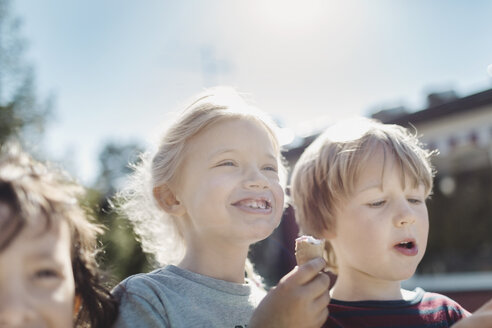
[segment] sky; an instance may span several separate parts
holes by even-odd
[[[84,184],[91,185],[98,173],[98,155],[107,142],[127,143],[136,140],[146,145],[153,143],[170,117],[197,92],[215,85],[230,85],[242,92],[250,93],[258,106],[297,134],[303,135],[344,117],[369,114],[380,109],[405,106],[410,110],[423,110],[427,93],[454,89],[460,97],[492,88],[492,78],[486,70],[492,63],[492,2],[485,0],[464,1],[454,0],[336,0],[236,0],[179,1],[157,0],[134,1],[122,0],[42,0],[13,0],[13,12],[23,20],[21,34],[30,42],[26,56],[35,68],[39,96],[55,96],[54,118],[48,125],[43,144],[51,159],[63,162]]]

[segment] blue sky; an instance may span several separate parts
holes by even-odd
[[[346,116],[364,115],[381,108],[404,105],[414,110],[424,108],[426,94],[431,91],[455,90],[462,96],[492,87],[492,78],[487,73],[487,66],[492,64],[492,2],[484,0],[467,1],[449,0],[375,0],[371,1],[287,0],[130,1],[126,0],[85,1],[65,0],[13,0],[14,13],[23,19],[22,33],[29,41],[28,58],[35,68],[40,95],[54,94],[56,98],[55,118],[50,124],[43,144],[52,159],[61,161],[85,183],[90,184],[98,172],[97,155],[107,141],[128,142],[135,139],[145,142],[154,140],[171,112],[178,110],[180,105],[203,88],[219,84],[235,86],[238,90],[251,93],[257,104],[297,133]]]

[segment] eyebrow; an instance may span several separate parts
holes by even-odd
[[[236,149],[230,148],[222,148],[224,149],[220,149],[215,152],[212,153],[209,157],[209,159],[212,159],[221,155],[229,153],[236,153],[237,151]],[[277,157],[273,155],[273,154],[269,152],[265,152],[264,155],[264,156],[277,162]]]
[[[359,193],[365,192],[369,190],[376,189],[383,190],[383,184],[380,182],[376,182],[378,183],[373,183],[357,191]]]

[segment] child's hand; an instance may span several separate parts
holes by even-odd
[[[322,258],[315,258],[300,266],[296,267],[281,279],[278,285],[270,291],[255,310],[248,326],[250,328],[269,328],[280,327],[284,328],[293,327],[322,327],[328,316],[328,305],[330,301],[329,291],[330,279],[327,274],[320,272],[324,267],[326,263]]]
[[[492,328],[492,300],[490,300],[486,303],[470,316],[459,321],[452,327],[454,328],[473,328],[477,327],[486,328]]]

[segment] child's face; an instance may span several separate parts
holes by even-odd
[[[268,237],[279,224],[283,209],[284,197],[278,174],[279,158],[268,132],[258,123],[243,119],[232,119],[217,122],[206,128],[190,140],[180,172],[180,178],[177,184],[177,197],[186,210],[186,234],[200,245],[207,245],[204,243],[250,244]]]
[[[356,281],[400,281],[410,278],[414,273],[426,250],[428,231],[428,215],[425,201],[426,195],[424,185],[414,187],[411,179],[405,175],[405,188],[402,184],[402,178],[400,166],[391,158],[387,158],[383,177],[383,152],[379,149],[364,167],[355,186],[354,193],[350,199],[344,202],[335,218],[335,230],[334,237],[330,239],[334,248],[339,268],[339,274],[354,277]]]
[[[65,328],[73,326],[73,318],[74,296],[75,287],[71,263],[71,248],[69,227],[66,222],[53,221],[50,229],[45,228],[44,219],[40,218],[36,224],[30,224],[26,225],[8,247],[0,253],[0,327],[54,327]],[[7,205],[0,203],[0,215],[5,214]]]

